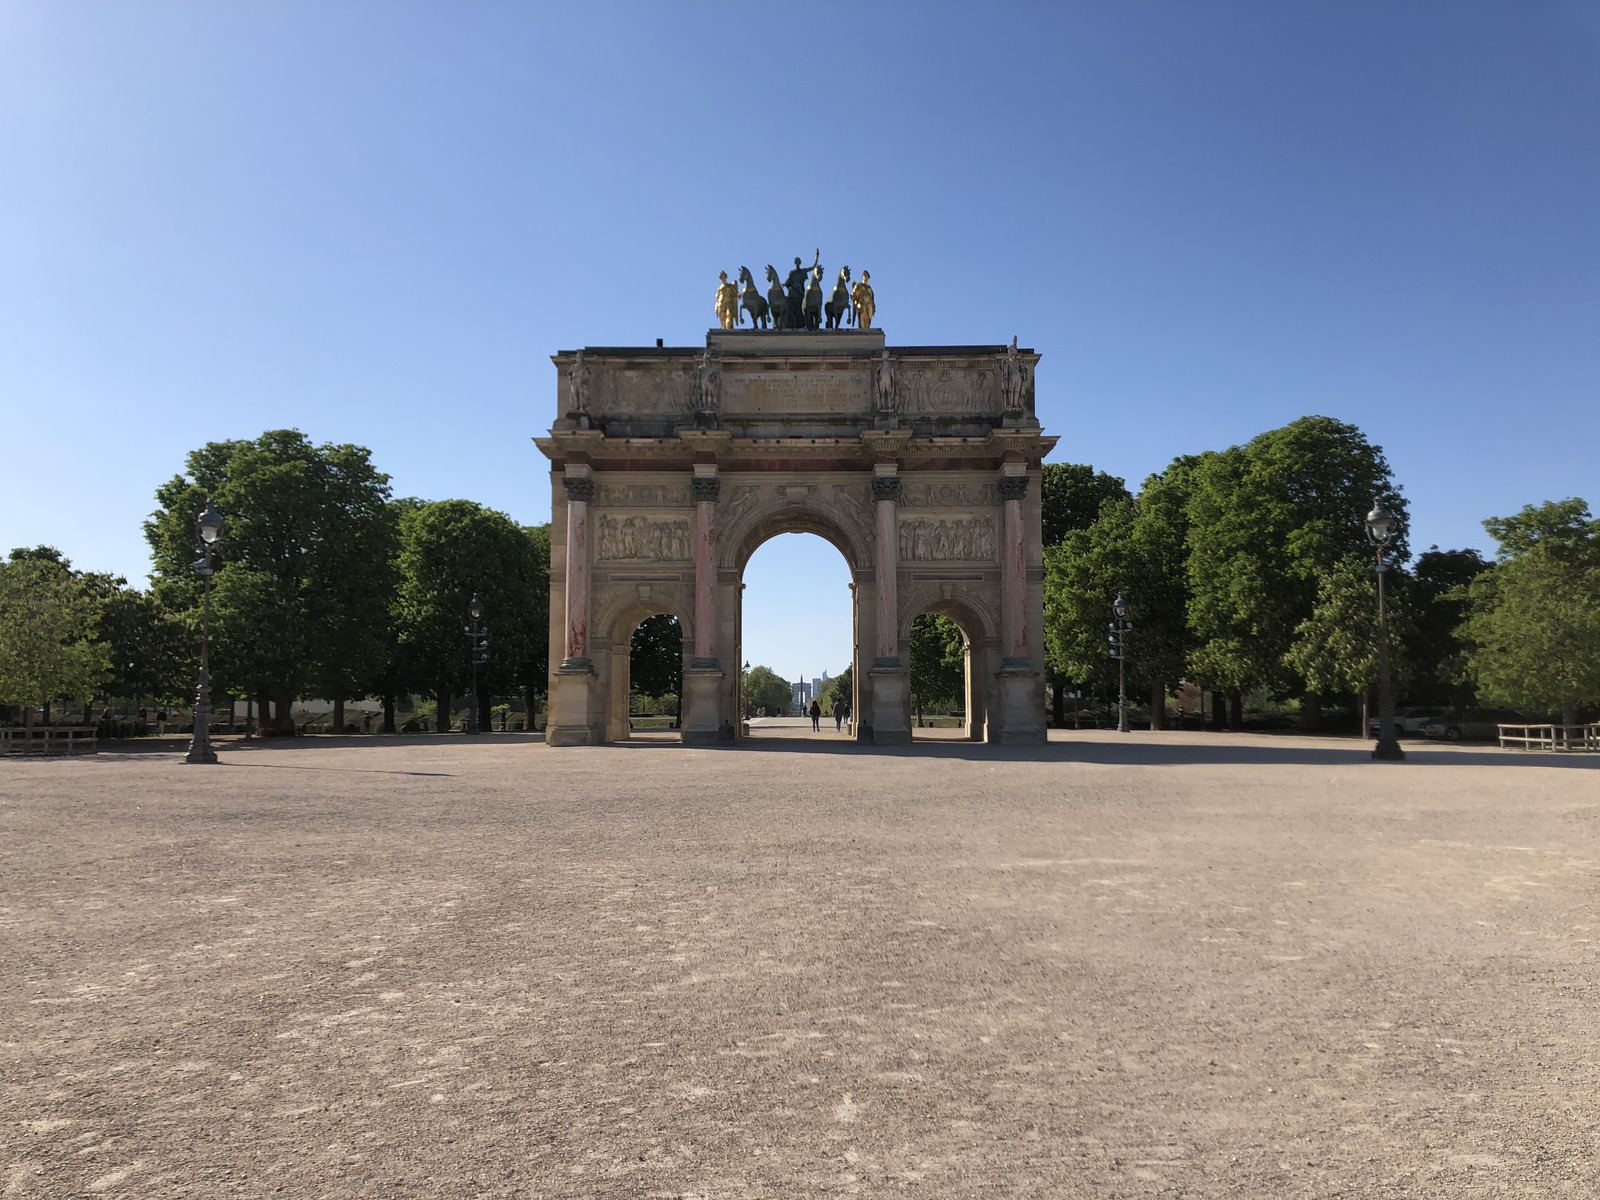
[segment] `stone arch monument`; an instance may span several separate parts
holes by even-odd
[[[927,611],[955,619],[966,637],[968,735],[998,744],[1044,741],[1040,464],[1057,439],[1043,435],[1034,413],[1033,373],[1039,355],[1012,345],[888,347],[879,328],[821,332],[712,330],[704,347],[594,347],[557,354],[557,419],[537,445],[551,462],[552,507],[549,744],[594,744],[628,737],[628,662],[632,631],[644,617],[676,614],[684,632],[683,741],[707,743],[739,737],[742,575],[756,547],[783,532],[816,532],[841,551],[852,575],[856,737],[880,745],[911,740],[908,649],[912,620]]]

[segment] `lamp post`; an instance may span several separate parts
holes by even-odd
[[[1124,594],[1119,589],[1112,606],[1115,619],[1109,626],[1112,632],[1109,638],[1111,657],[1119,663],[1118,732],[1129,732],[1128,706],[1126,691],[1126,666],[1127,634],[1133,630],[1133,624],[1126,620],[1129,606]]]
[[[1388,567],[1387,554],[1388,548],[1397,531],[1398,521],[1379,499],[1375,499],[1372,510],[1365,519],[1367,535],[1375,550],[1378,602],[1379,696],[1380,736],[1371,756],[1376,760],[1403,761],[1405,757],[1397,738],[1394,720],[1394,704],[1391,686],[1389,645],[1386,617],[1385,579]]]
[[[483,613],[483,604],[476,592],[470,601],[468,609],[471,624],[465,628],[465,633],[471,640],[472,686],[467,729],[468,734],[475,735],[480,732],[479,719],[478,666],[487,663],[488,629],[480,624]]]
[[[192,740],[184,761],[190,764],[215,764],[218,760],[209,740],[210,702],[209,669],[209,599],[212,574],[211,557],[212,546],[221,535],[224,521],[209,498],[207,506],[197,519],[197,530],[202,543],[203,557],[193,565],[203,579],[202,648],[195,705]]]

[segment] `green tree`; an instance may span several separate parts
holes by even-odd
[[[1470,584],[1490,566],[1475,549],[1442,551],[1435,545],[1418,557],[1410,573],[1410,589],[1414,606],[1415,633],[1405,648],[1405,655],[1414,667],[1407,696],[1422,703],[1468,706],[1476,702],[1476,693],[1467,664],[1466,646],[1457,632],[1468,614],[1467,599]]]
[[[319,690],[341,706],[347,695],[363,695],[383,667],[387,649],[382,635],[389,596],[394,586],[395,533],[387,477],[373,467],[367,449],[352,445],[313,445],[297,430],[276,430],[252,440],[209,443],[188,455],[186,472],[157,489],[158,511],[144,524],[154,561],[154,593],[170,611],[193,615],[200,605],[201,587],[192,565],[198,553],[193,521],[210,497],[228,521],[214,552],[218,570],[213,579],[213,676],[219,691],[252,694],[274,702],[279,719],[288,717],[293,700]]]
[[[1381,497],[1405,525],[1406,509],[1381,448],[1371,445],[1357,427],[1326,417],[1305,417],[1223,452],[1203,454],[1194,461],[1188,515],[1189,626],[1199,643],[1189,658],[1192,676],[1205,687],[1232,692],[1235,711],[1242,692],[1261,687],[1283,696],[1313,692],[1287,657],[1298,627],[1312,615],[1322,576],[1335,570],[1343,560],[1366,553],[1364,518],[1374,497]],[[1404,533],[1394,547],[1400,560],[1405,558]],[[1315,712],[1314,692],[1307,706]]]
[[[1364,699],[1377,684],[1379,663],[1376,570],[1372,558],[1351,556],[1320,576],[1317,600],[1311,614],[1299,624],[1287,655],[1287,665],[1299,675],[1313,694],[1321,695],[1348,693]],[[1395,568],[1389,569],[1385,603],[1390,643],[1392,681],[1397,690],[1406,690],[1413,677],[1412,666],[1401,648],[1416,641],[1416,620],[1406,576]]]
[[[1106,500],[1129,500],[1130,494],[1123,479],[1101,472],[1086,464],[1058,463],[1043,465],[1041,472],[1041,509],[1043,545],[1052,546],[1060,543],[1068,532],[1088,529],[1096,520]]]
[[[656,700],[669,695],[680,696],[683,664],[683,639],[681,625],[677,617],[671,614],[659,614],[645,619],[633,632],[630,650],[630,676],[632,690]]]
[[[791,710],[793,694],[791,684],[767,666],[757,666],[742,673],[741,694],[746,718],[754,715],[763,708],[768,715],[785,715]]]
[[[508,693],[526,682],[528,664],[541,653],[538,643],[548,638],[548,558],[537,538],[503,514],[464,499],[424,504],[401,514],[397,620],[402,672],[414,688],[436,695],[440,731],[449,729],[451,698],[467,693],[471,678],[468,607],[474,593],[484,605],[483,623],[489,630],[489,664],[480,670],[480,727],[488,727],[492,695]]]
[[[1600,522],[1592,519],[1585,501],[1573,499],[1526,507],[1515,517],[1489,519],[1483,523],[1500,544],[1496,565],[1469,584],[1470,614],[1461,631],[1469,646],[1469,662],[1482,695],[1516,707],[1560,710],[1564,724],[1576,724],[1579,706],[1600,701]]]
[[[965,679],[965,638],[955,621],[935,613],[924,613],[914,619],[911,630],[909,671],[912,703],[916,709],[919,728],[923,723],[923,709],[936,706],[958,704],[964,699]]]
[[[105,645],[97,640],[98,607],[95,597],[59,554],[20,550],[0,566],[0,705],[26,706],[30,725],[33,707],[61,699],[87,704],[111,673]]]
[[[1059,546],[1046,549],[1045,614],[1046,658],[1057,679],[1105,698],[1117,692],[1117,663],[1109,657],[1108,632],[1114,597],[1121,591],[1129,601],[1132,624],[1127,663],[1130,691],[1147,690],[1151,697],[1152,727],[1162,728],[1167,688],[1183,676],[1191,639],[1187,630],[1186,515],[1194,459],[1179,458],[1163,473],[1149,477],[1137,499],[1110,498],[1103,504],[1099,518],[1086,529],[1068,532]],[[1058,690],[1054,703],[1056,724],[1063,723],[1062,698]]]

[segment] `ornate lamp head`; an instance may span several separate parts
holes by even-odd
[[[1375,498],[1372,510],[1365,519],[1368,536],[1373,543],[1380,546],[1386,545],[1393,538],[1399,521],[1386,507],[1380,499]]]

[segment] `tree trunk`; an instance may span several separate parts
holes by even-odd
[[[1564,701],[1562,707],[1563,721],[1563,725],[1569,728],[1577,726],[1578,723],[1576,706],[1570,701]]]
[[[917,724],[919,728],[924,727],[923,714],[923,709],[920,700],[917,705]]]
[[[345,701],[342,694],[336,694],[333,701],[332,722],[333,732],[337,734],[343,734],[345,730]]]
[[[1363,739],[1369,738],[1369,700],[1367,692],[1362,692],[1359,696],[1357,705],[1359,726],[1358,727],[1358,736]]]
[[[486,690],[480,690],[477,697],[478,709],[478,725],[481,732],[491,732],[492,712],[492,698]]]
[[[1063,682],[1056,682],[1053,688],[1052,706],[1053,710],[1053,722],[1056,728],[1063,728],[1065,724],[1064,713],[1064,699],[1065,687]]]
[[[444,733],[450,732],[451,728],[450,713],[451,697],[448,691],[442,690],[437,695],[437,732]]]
[[[1154,731],[1160,731],[1165,729],[1166,703],[1166,685],[1162,682],[1153,682],[1151,690],[1151,706],[1150,729]]]
[[[391,692],[383,695],[382,699],[383,707],[383,720],[380,732],[387,734],[396,734],[396,723],[395,719],[396,707],[396,696]]]
[[[1242,731],[1243,725],[1242,692],[1235,691],[1230,694],[1229,701],[1229,728],[1235,731]]]
[[[534,690],[531,686],[524,689],[525,713],[525,730],[530,733],[535,730],[536,718],[536,703],[537,697]]]
[[[1322,719],[1319,693],[1313,691],[1308,693],[1303,697],[1300,724],[1302,730],[1311,731],[1321,730],[1322,724]]]
[[[47,699],[42,706],[42,724],[49,727],[52,723],[51,704]]]

